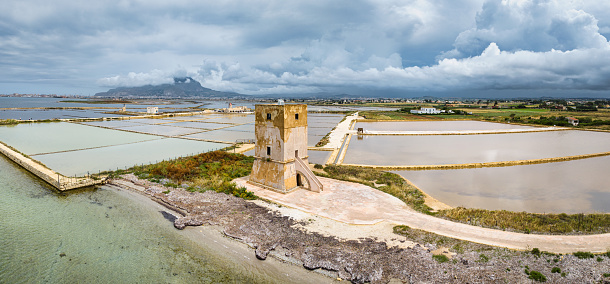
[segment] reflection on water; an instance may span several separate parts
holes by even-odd
[[[372,131],[445,131],[468,130],[491,130],[514,129],[533,129],[534,127],[509,124],[474,121],[388,121],[386,122],[357,122],[355,128],[364,128],[365,131],[369,130]]]
[[[440,201],[452,206],[460,206],[493,210],[502,209],[514,211],[568,213],[593,212],[601,212],[610,213],[610,176],[608,172],[610,165],[610,156],[579,160],[542,164],[505,167],[450,170],[405,171],[394,171],[412,182],[421,189]]]
[[[365,135],[363,139],[351,139],[344,162],[350,164],[391,165],[423,165],[477,163],[520,160],[548,158],[604,152],[610,151],[610,133],[571,130],[563,131],[524,133],[476,135],[441,135],[419,136],[371,136]]]

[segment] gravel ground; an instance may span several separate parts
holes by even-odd
[[[368,238],[357,240],[343,240],[336,237],[307,232],[301,228],[307,223],[296,220],[249,201],[224,194],[211,191],[200,193],[165,187],[130,175],[124,175],[121,179],[144,188],[143,192],[153,199],[186,215],[176,219],[173,225],[179,230],[186,226],[219,225],[226,236],[245,242],[254,248],[253,254],[259,259],[264,260],[270,256],[301,265],[307,269],[322,269],[329,275],[356,283],[401,283],[532,283],[525,271],[537,271],[545,275],[547,283],[610,283],[610,258],[604,254],[586,259],[580,259],[572,255],[535,254],[480,245],[438,236],[419,231],[407,229],[397,236],[419,244],[411,248],[388,247],[387,243]],[[433,258],[432,251],[452,251],[452,258],[442,263]],[[550,272],[556,267],[561,270],[558,274]],[[124,184],[109,181],[113,185],[124,186]]]

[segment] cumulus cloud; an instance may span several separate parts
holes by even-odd
[[[492,41],[480,55],[466,58],[446,58],[431,66],[403,68],[389,65],[383,68],[354,69],[347,67],[316,66],[306,72],[299,73],[285,72],[281,73],[243,67],[238,64],[226,65],[216,63],[211,67],[201,69],[205,83],[221,87],[225,84],[232,83],[242,92],[253,94],[272,93],[315,92],[356,87],[371,89],[396,89],[408,91],[500,90],[505,89],[539,89],[610,90],[610,51],[610,47],[581,49],[568,51],[552,50],[545,52],[523,51],[503,51]]]
[[[495,89],[545,89],[608,90],[608,42],[605,36],[610,33],[610,4],[598,1],[544,0],[388,0],[289,1],[271,0],[253,2],[244,0],[211,1],[122,1],[118,4],[101,1],[85,4],[64,0],[57,0],[50,4],[40,0],[6,0],[0,15],[0,93],[19,91],[2,87],[16,82],[49,80],[72,87],[97,84],[100,92],[110,87],[171,83],[174,76],[190,76],[209,88],[248,94],[340,92],[361,88],[367,90],[388,90],[412,92]]]
[[[455,48],[442,54],[439,58],[461,58],[480,54],[491,42],[495,42],[500,48],[510,51],[525,50],[540,52],[548,51],[553,49],[566,51],[581,48],[604,48],[608,43],[605,37],[599,33],[598,21],[594,16],[581,10],[576,10],[570,1],[556,0],[488,0],[483,5],[482,10],[476,15],[476,27],[460,33],[453,44]]]
[[[174,83],[173,76],[163,71],[159,70],[153,70],[150,72],[144,73],[140,73],[130,72],[125,76],[115,76],[103,78],[98,80],[98,84],[102,86],[115,87],[128,87],[148,85],[157,85],[170,83]]]

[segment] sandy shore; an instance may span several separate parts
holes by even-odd
[[[472,283],[495,282],[526,283],[530,281],[523,267],[543,273],[551,283],[599,282],[605,279],[603,273],[610,271],[610,258],[601,255],[598,259],[579,259],[572,255],[534,254],[475,244],[408,230],[402,235],[392,233],[393,224],[386,222],[378,222],[366,225],[351,225],[292,208],[259,200],[249,201],[211,191],[201,193],[169,188],[125,174],[121,179],[111,180],[111,184],[143,194],[159,203],[187,214],[173,221],[176,228],[187,228],[181,232],[199,244],[235,261],[237,267],[256,270],[259,264],[269,261],[274,268],[261,269],[261,274],[290,278],[271,282],[327,283],[337,277],[356,283],[386,283],[390,282],[429,283]],[[432,254],[446,252],[453,258],[446,262],[438,262]],[[567,272],[563,275],[550,272],[555,266]],[[327,278],[307,270],[320,271],[334,278]]]
[[[253,248],[243,242],[236,241],[224,235],[222,227],[218,226],[197,226],[195,227],[188,227],[183,230],[175,230],[175,233],[180,235],[193,244],[189,249],[199,249],[209,255],[213,255],[214,259],[223,259],[219,262],[238,270],[241,273],[251,274],[254,279],[259,279],[264,282],[272,281],[279,283],[331,283],[338,282],[332,274],[303,269],[301,265],[296,265],[294,260],[291,261],[285,257],[281,258],[269,258],[265,261],[261,261],[256,258],[252,252]],[[115,191],[120,195],[142,205],[154,208],[160,212],[165,212],[170,214],[177,218],[183,217],[181,213],[154,201],[148,196],[129,188],[110,185],[105,188]],[[160,218],[163,218],[160,213]]]

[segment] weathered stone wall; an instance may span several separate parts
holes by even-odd
[[[48,173],[44,173],[40,170],[38,168],[35,164],[35,162],[19,153],[0,143],[0,152],[13,161],[30,172],[57,188],[61,185],[58,183],[57,176],[51,177]]]
[[[307,105],[256,105],[255,110],[255,134],[256,138],[255,155],[256,159],[254,163],[250,181],[284,192],[289,191],[297,187],[295,161],[295,151],[298,151],[298,156],[307,161]],[[267,154],[267,147],[271,147],[271,151],[270,155]],[[298,113],[298,119],[295,117]]]
[[[101,180],[95,180],[88,178],[68,178],[60,175],[54,171],[47,168],[43,165],[1,143],[0,144],[0,153],[1,153],[30,172],[42,179],[56,188],[62,191],[94,185],[103,183]]]

